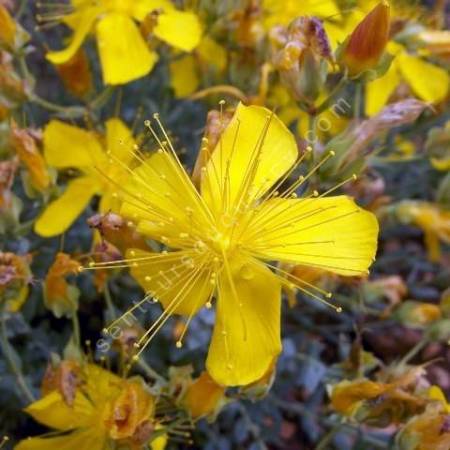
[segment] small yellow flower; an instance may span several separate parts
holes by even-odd
[[[114,194],[109,181],[110,177],[119,182],[126,173],[125,167],[132,160],[132,150],[135,144],[131,132],[119,118],[111,118],[106,123],[106,135],[105,139],[97,134],[57,120],[53,120],[44,128],[44,157],[49,165],[59,169],[76,168],[83,174],[70,181],[64,193],[56,200],[50,203],[35,223],[35,231],[40,235],[46,237],[54,236],[64,232],[87,206],[93,196],[97,194],[101,196],[100,210],[104,212],[110,210],[114,200]],[[112,163],[110,156],[118,158],[121,164]]]
[[[177,344],[179,348],[192,316],[203,306],[210,307],[213,295],[217,298],[216,321],[206,365],[209,373],[216,383],[223,385],[246,385],[261,378],[281,350],[280,327],[281,284],[287,282],[269,262],[274,260],[319,267],[346,276],[366,273],[376,253],[378,225],[374,215],[359,208],[352,199],[345,196],[322,198],[317,192],[304,199],[296,198],[296,190],[334,153],[330,154],[307,175],[298,178],[290,188],[279,190],[283,181],[301,161],[294,137],[276,116],[265,108],[239,104],[234,116],[220,138],[216,148],[202,170],[200,193],[196,190],[177,158],[164,130],[164,142],[159,141],[160,149],[134,170],[123,188],[121,214],[132,218],[138,225],[138,231],[164,244],[172,251],[154,255],[135,248],[128,252],[131,272],[148,294],[143,303],[152,296],[160,301],[166,310],[138,342],[140,352],[172,313],[188,315],[185,329]],[[305,291],[300,281],[294,280],[298,288]]]
[[[194,13],[177,10],[170,0],[101,0],[94,2],[84,2],[76,0],[72,0],[71,12],[67,15],[67,5],[56,6],[56,11],[50,10],[49,20],[54,20],[55,16],[60,15],[61,21],[68,25],[73,31],[72,39],[68,47],[63,50],[47,53],[47,59],[55,64],[67,63],[76,53],[89,33],[93,31],[96,35],[103,75],[103,79],[106,84],[123,84],[146,75],[151,71],[158,59],[157,53],[149,47],[135,22],[151,21],[151,34],[167,44],[184,51],[190,51],[197,46],[201,35],[201,28],[199,20]],[[40,19],[46,20],[45,14],[41,14]]]
[[[396,207],[396,211],[397,215],[402,222],[413,224],[419,227],[423,230],[425,237],[425,245],[427,249],[429,259],[435,262],[440,260],[441,253],[439,240],[445,243],[450,243],[450,212],[445,210],[437,204],[419,201],[404,201]]]
[[[16,445],[15,450],[77,450],[81,449],[102,450],[109,447],[112,442],[124,444],[133,449],[142,449],[151,439],[152,434],[157,426],[154,419],[155,403],[154,397],[146,391],[140,382],[122,379],[98,366],[91,364],[86,364],[79,374],[80,379],[72,402],[69,405],[59,389],[50,390],[44,397],[28,406],[25,411],[40,423],[56,430],[59,434],[48,437],[34,437],[23,440]]]

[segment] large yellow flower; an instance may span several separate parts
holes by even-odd
[[[211,307],[212,296],[217,298],[216,321],[207,361],[208,372],[217,383],[224,385],[246,385],[262,377],[281,349],[280,332],[281,283],[287,282],[269,262],[276,260],[319,267],[347,276],[365,274],[375,255],[378,225],[374,215],[359,208],[352,199],[345,196],[322,198],[315,195],[300,199],[296,198],[295,189],[307,181],[307,177],[298,179],[290,189],[280,193],[274,184],[300,162],[294,137],[278,118],[265,108],[240,105],[202,171],[200,193],[196,190],[169,144],[160,141],[161,148],[134,171],[121,191],[123,198],[122,215],[134,218],[140,232],[164,244],[173,251],[153,254],[137,249],[127,252],[132,273],[149,295],[160,300],[165,310],[137,344],[142,349],[172,313],[188,315],[187,324],[177,344],[179,348],[192,316],[203,306]],[[289,278],[289,284],[298,283],[299,289],[306,290],[301,281]]]
[[[52,390],[43,397],[27,407],[25,411],[41,424],[57,430],[57,434],[50,437],[32,437],[19,442],[14,450],[103,450],[111,447],[111,442],[124,443],[129,448],[135,450],[147,447],[148,442],[153,450],[162,450],[165,446],[166,437],[161,435],[152,440],[153,431],[159,426],[154,421],[155,398],[147,392],[139,381],[125,380],[96,365],[88,364],[82,370],[80,383],[71,402],[67,401],[59,390]]]
[[[82,175],[70,181],[64,193],[57,199],[49,204],[35,224],[35,230],[39,235],[47,237],[58,235],[66,230],[86,207],[94,195],[101,195],[100,211],[108,211],[115,201],[111,193],[109,179],[113,177],[116,181],[127,175],[124,168],[132,159],[132,150],[135,144],[131,132],[119,118],[111,118],[106,123],[106,139],[95,133],[54,119],[44,128],[44,157],[49,165],[59,169],[76,168]],[[114,156],[122,164],[112,163],[110,156]]]
[[[69,46],[63,50],[48,53],[47,58],[55,64],[66,63],[75,55],[89,32],[94,31],[96,36],[102,69],[104,82],[112,85],[123,84],[148,74],[152,69],[158,58],[157,53],[149,48],[135,21],[141,22],[149,17],[151,33],[159,39],[178,49],[185,51],[191,51],[198,44],[201,34],[200,22],[195,14],[177,10],[169,0],[99,0],[94,2],[85,0],[72,0],[73,11],[69,14],[61,16],[63,20],[74,32]],[[51,12],[50,19],[54,18],[55,14]],[[154,16],[147,16],[152,12]]]

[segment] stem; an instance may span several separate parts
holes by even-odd
[[[20,20],[26,9],[27,4],[27,0],[21,0],[19,7],[15,15],[15,20],[18,21]]]
[[[318,106],[316,111],[318,115],[330,107],[330,106],[335,99],[341,92],[345,87],[348,81],[347,75],[345,74],[344,74],[330,94],[327,99],[326,99]]]
[[[163,385],[167,385],[169,383],[168,382],[165,378],[160,375],[153,369],[143,360],[140,358],[136,363],[145,373],[147,376],[159,382]]]
[[[312,412],[308,409],[300,404],[296,403],[294,404],[277,398],[270,394],[269,398],[275,405],[284,410],[291,413],[301,416],[307,416],[313,418],[317,418],[317,415]],[[387,444],[385,442],[370,435],[366,432],[363,436],[364,441],[371,444],[374,448],[385,449],[387,448]],[[341,428],[346,428],[353,431],[359,431],[360,427],[356,425],[349,423],[340,423]],[[320,418],[321,422],[326,426],[333,427],[337,425],[335,421],[329,418],[325,417],[326,418]]]
[[[399,365],[402,366],[406,365],[408,361],[409,361],[421,351],[428,343],[428,338],[424,336],[422,339],[417,342],[417,344],[412,347],[408,352],[400,361]]]
[[[75,311],[74,310],[71,316],[73,329],[73,339],[75,343],[78,348],[81,348],[80,328],[77,312]]]
[[[85,108],[81,106],[64,106],[56,104],[46,100],[35,94],[30,95],[30,101],[42,107],[51,111],[59,113],[65,117],[70,118],[75,118],[84,116],[86,112]]]
[[[110,290],[109,287],[108,280],[105,281],[104,290],[104,297],[106,302],[108,315],[110,316],[108,320],[112,321],[116,319],[117,315],[116,314],[116,310],[113,303]]]
[[[32,404],[35,400],[35,399],[25,380],[25,378],[19,366],[16,364],[7,335],[6,322],[6,303],[3,299],[3,306],[1,310],[0,327],[1,337],[0,342],[0,346],[11,371],[16,378],[18,385],[27,401]]]
[[[342,423],[338,423],[332,427],[329,432],[328,431],[320,441],[316,447],[315,450],[326,450],[329,448],[328,445],[334,437],[340,430],[341,429],[343,424]]]
[[[358,119],[362,118],[362,108],[363,86],[363,82],[358,80],[355,84],[355,88],[354,109],[354,116],[357,120]]]

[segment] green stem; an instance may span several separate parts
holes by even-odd
[[[355,89],[354,108],[354,116],[357,120],[358,119],[362,118],[363,113],[362,110],[363,88],[363,82],[361,81],[357,81],[355,85]]]
[[[270,394],[269,398],[275,405],[282,409],[286,411],[300,416],[304,415],[313,418],[318,418],[321,422],[323,424],[328,427],[333,427],[337,425],[336,421],[333,420],[327,417],[319,417],[313,412],[299,403],[295,403],[287,402],[271,395]],[[383,441],[366,433],[364,433],[363,437],[364,441],[372,445],[374,448],[385,449],[387,448],[387,444]],[[342,428],[346,428],[352,431],[359,431],[360,427],[358,425],[354,425],[350,423],[338,423]]]
[[[85,108],[81,106],[64,106],[52,103],[46,100],[35,94],[30,95],[30,101],[48,110],[59,113],[65,117],[70,118],[76,118],[84,116],[86,112]]]
[[[416,345],[412,347],[404,357],[400,360],[399,365],[402,366],[406,365],[411,359],[415,356],[427,345],[429,341],[427,337],[424,336],[420,341],[418,341]]]
[[[160,375],[143,360],[140,358],[136,363],[145,373],[147,376],[159,382],[163,385],[167,385],[169,383],[168,382],[165,378]]]
[[[330,94],[322,103],[318,106],[316,112],[318,116],[320,114],[330,107],[336,98],[341,92],[345,87],[348,81],[347,75],[345,74],[344,74]]]
[[[104,288],[104,297],[106,302],[108,315],[111,316],[107,319],[111,321],[112,321],[116,319],[117,317],[116,310],[113,303],[111,293],[109,288],[108,279],[105,283]]]
[[[80,327],[78,317],[76,311],[73,311],[71,318],[72,319],[73,333],[73,338],[75,345],[79,348],[81,348],[81,344]]]
[[[338,423],[335,425],[325,434],[316,447],[315,450],[325,450],[329,449],[329,448],[328,444],[331,442],[335,435],[339,432],[342,427],[343,423]]]
[[[0,326],[1,339],[0,340],[0,346],[11,371],[14,375],[17,381],[18,385],[27,401],[32,404],[35,400],[35,399],[25,380],[25,378],[20,368],[16,363],[15,358],[11,350],[11,347],[7,337],[6,318],[6,302],[2,302],[4,303],[1,311]]]
[[[15,15],[15,20],[18,22],[24,13],[25,12],[28,1],[26,0],[21,0],[19,7]]]

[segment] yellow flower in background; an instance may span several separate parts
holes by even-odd
[[[155,440],[155,447],[151,444],[152,435],[157,425],[154,420],[155,406],[155,398],[147,392],[140,382],[122,379],[101,367],[92,364],[88,364],[81,369],[81,374],[74,398],[69,404],[58,389],[52,390],[43,397],[27,407],[25,411],[40,423],[56,430],[57,434],[53,433],[50,437],[34,437],[23,440],[15,446],[15,450],[103,450],[110,447],[112,442],[123,443],[132,449],[141,449],[149,443],[152,450],[161,450],[165,447],[158,444],[159,436]]]
[[[403,223],[413,224],[419,227],[423,230],[425,237],[425,245],[427,249],[429,259],[434,262],[439,261],[441,255],[440,244],[439,240],[445,243],[450,243],[450,212],[442,208],[437,204],[421,201],[405,201],[396,206],[396,214]]]
[[[295,17],[308,15],[326,19],[326,18],[339,20],[341,16],[341,13],[336,1],[332,0],[305,0],[301,1],[295,0],[287,0],[283,1],[275,0],[263,0],[262,4],[264,11],[264,24],[266,28],[270,28],[275,25],[288,25]]]
[[[55,64],[62,64],[68,62],[76,53],[89,33],[94,32],[96,36],[103,76],[104,83],[113,85],[126,83],[146,75],[151,71],[158,59],[157,53],[149,47],[138,27],[137,22],[151,21],[151,35],[176,48],[185,51],[190,51],[198,45],[201,35],[201,26],[197,17],[194,13],[177,10],[169,0],[101,0],[94,2],[79,0],[72,0],[72,11],[68,14],[61,14],[61,20],[73,30],[73,35],[69,46],[63,50],[49,52],[46,58]],[[48,20],[54,20],[55,13],[51,10]],[[62,11],[67,11],[65,5],[61,5]],[[40,17],[45,20],[45,13]]]
[[[448,72],[443,68],[428,61],[418,54],[412,54],[402,45],[391,41],[387,47],[387,51],[395,56],[388,71],[381,77],[366,84],[366,114],[373,115],[379,112],[386,103],[397,88],[402,83],[406,83],[409,87],[415,96],[424,101],[432,103],[438,103],[444,100],[448,94],[450,78]]]
[[[181,347],[184,335],[194,314],[203,306],[210,307],[213,295],[217,298],[216,320],[206,365],[209,373],[216,383],[223,385],[246,385],[261,378],[281,350],[280,329],[281,284],[287,281],[270,262],[275,260],[318,267],[346,276],[360,275],[366,273],[376,253],[378,225],[374,215],[359,208],[352,199],[345,196],[322,198],[317,192],[304,199],[296,198],[295,192],[319,166],[304,177],[297,178],[292,186],[281,192],[275,184],[284,175],[288,176],[301,161],[294,137],[278,118],[265,108],[239,104],[235,113],[201,172],[200,193],[195,187],[178,160],[171,144],[159,141],[160,149],[134,171],[123,188],[121,214],[135,220],[139,232],[164,244],[174,251],[152,254],[135,248],[128,252],[131,273],[145,289],[147,296],[143,302],[152,297],[161,301],[164,311],[137,344],[139,354],[172,313],[187,315],[188,319],[176,346]],[[305,291],[300,281],[289,280],[289,285],[298,282],[298,288]],[[101,268],[102,264],[92,264],[91,268]],[[166,142],[168,135],[162,130]],[[330,293],[321,292],[328,298]],[[329,304],[339,311],[340,307]]]
[[[119,183],[126,174],[125,166],[133,159],[132,150],[135,144],[131,131],[119,118],[111,118],[106,123],[106,134],[105,138],[95,133],[54,119],[45,127],[43,136],[44,146],[44,156],[48,164],[58,169],[76,168],[81,172],[80,176],[75,178],[69,182],[65,191],[60,197],[49,204],[35,223],[35,232],[45,237],[55,236],[67,230],[89,203],[94,195],[101,195],[100,211],[105,212],[111,209],[114,201],[111,191],[110,178]],[[109,156],[119,159],[122,165],[113,164]]]

